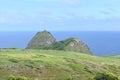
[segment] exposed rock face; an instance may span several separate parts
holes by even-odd
[[[38,32],[32,39],[29,43],[27,47],[27,49],[42,49],[49,50],[47,49],[55,50],[59,50],[70,51],[83,53],[88,54],[92,54],[88,47],[85,43],[80,40],[76,38],[70,38],[62,41],[56,42],[55,43],[55,38],[49,33],[51,32],[45,31],[41,31],[43,32]]]
[[[86,44],[80,40],[76,38],[70,38],[59,42],[56,42],[55,45],[54,43],[52,47],[51,45],[51,49],[59,50],[70,51],[83,53],[88,54],[92,54],[90,50]]]
[[[27,48],[30,49],[47,49],[51,44],[55,43],[55,39],[51,34],[50,32],[46,31],[41,31],[43,32],[38,32],[32,39],[28,44]]]

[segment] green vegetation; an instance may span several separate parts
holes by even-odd
[[[49,48],[55,50],[62,50],[67,51],[80,52],[86,54],[92,54],[88,47],[88,46],[78,39],[74,38],[70,38],[59,42],[57,42],[50,46]]]
[[[59,51],[55,50],[38,50],[26,49],[28,50],[22,49],[2,49],[0,52],[0,80],[7,80],[9,79],[11,74],[14,75],[12,78],[18,78],[18,76],[24,77],[28,79],[28,78],[32,80],[87,80],[94,79],[98,77],[97,74],[100,73],[105,73],[105,77],[106,76],[106,72],[110,72],[110,76],[119,78],[118,77],[120,76],[120,56],[106,56],[100,57],[89,55],[84,54],[80,54],[76,52]],[[111,75],[111,74],[115,74],[113,75]]]
[[[39,32],[32,38],[27,47],[27,49],[34,49],[49,50],[58,50],[69,51],[78,52],[86,54],[90,54],[91,55],[92,54],[88,47],[85,43],[78,39],[74,38],[70,38],[62,41],[56,42],[54,37],[52,36],[50,32],[46,31],[41,31],[43,32]]]
[[[54,38],[49,32],[45,30],[46,31],[39,32],[34,36],[28,44],[27,48],[30,49],[48,49],[48,48],[51,44],[55,43],[55,39]]]
[[[12,75],[10,75],[8,79],[9,80],[31,80],[23,76],[18,76],[16,77]]]
[[[116,75],[110,72],[105,72],[107,73],[98,73],[93,80],[120,80]]]

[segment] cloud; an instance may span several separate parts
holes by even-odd
[[[71,5],[75,5],[76,3],[72,0],[64,0],[62,1],[64,4]]]
[[[16,14],[12,13],[14,14],[6,13],[7,14],[3,13],[5,14],[0,14],[0,23],[9,24],[20,24],[25,22],[25,16],[24,15]]]
[[[78,1],[76,0],[61,0],[62,3],[69,6],[79,6],[80,5]]]
[[[58,0],[32,0],[30,1],[41,2],[54,2],[52,1],[56,2],[54,1],[60,1]]]
[[[79,5],[79,1],[75,0],[32,0],[30,1],[39,2],[51,2],[49,3],[54,2],[61,3],[66,5],[73,6]]]
[[[101,11],[99,12],[105,15],[109,15],[111,13],[107,11]]]
[[[7,25],[33,25],[34,24],[35,25],[44,26],[44,24],[50,20],[52,20],[47,18],[49,17],[45,16],[39,16],[39,14],[32,14],[28,15],[26,14],[22,14],[18,13],[20,14],[16,13],[2,13],[4,14],[0,14],[0,25],[4,24]]]

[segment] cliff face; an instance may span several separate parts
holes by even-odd
[[[52,45],[50,49],[61,50],[67,51],[78,52],[88,54],[92,54],[92,53],[86,44],[80,40],[76,38],[71,38],[58,42],[56,42],[56,43]]]
[[[38,32],[32,39],[28,44],[27,48],[30,49],[47,49],[51,44],[55,43],[55,38],[47,31],[41,31],[43,32]]]
[[[29,43],[27,47],[27,49],[42,49],[49,50],[47,49],[55,50],[59,50],[70,51],[83,53],[88,54],[92,54],[88,47],[85,43],[80,40],[76,38],[70,38],[62,41],[56,42],[55,43],[55,38],[52,36],[50,32],[46,31],[41,31],[43,32],[38,32],[32,39]]]
[[[90,50],[86,44],[80,40],[75,38],[72,38],[68,39],[65,41],[70,40],[70,41],[64,48],[64,50],[69,51],[80,52],[81,53],[92,54]]]

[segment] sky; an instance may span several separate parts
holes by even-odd
[[[37,31],[41,30],[60,31],[120,31],[120,0],[0,0],[0,31]]]

